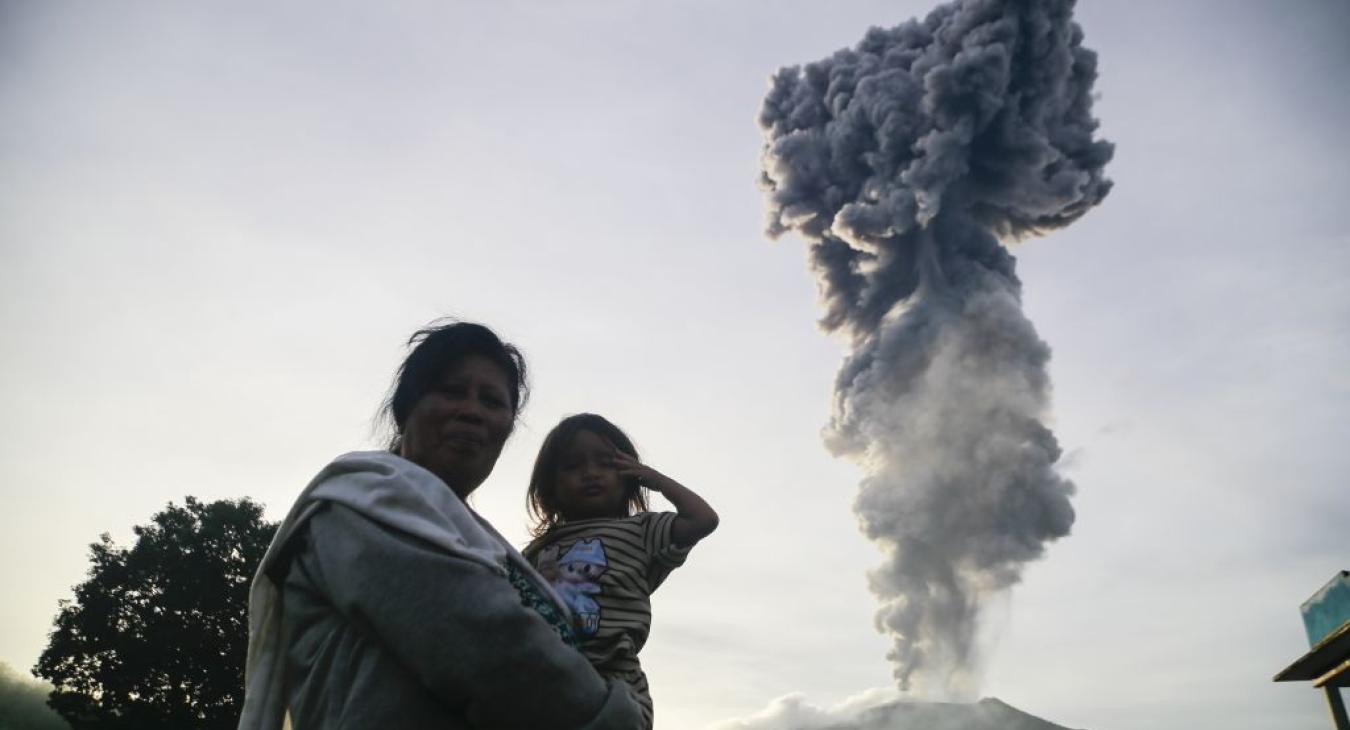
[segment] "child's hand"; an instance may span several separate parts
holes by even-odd
[[[615,449],[612,457],[612,462],[620,477],[636,477],[642,485],[652,491],[661,492],[663,487],[672,480],[650,467],[641,463],[626,453]]]
[[[671,528],[672,539],[675,544],[687,549],[715,530],[719,522],[718,515],[702,498],[676,481],[645,465],[624,452],[614,449],[612,457],[612,463],[621,477],[636,477],[642,486],[662,494],[678,511]]]

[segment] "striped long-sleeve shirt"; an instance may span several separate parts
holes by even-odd
[[[646,694],[638,654],[648,638],[651,622],[650,596],[672,571],[686,560],[689,549],[675,545],[670,535],[676,514],[671,512],[647,512],[619,519],[591,519],[560,524],[525,548],[524,556],[547,578],[571,609],[583,652],[602,675],[629,680],[640,694]],[[650,697],[639,697],[649,707]]]

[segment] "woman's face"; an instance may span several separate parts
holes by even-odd
[[[515,415],[511,404],[508,375],[496,363],[481,355],[469,355],[452,364],[412,408],[404,425],[401,455],[437,475],[463,499],[481,484],[491,472],[512,427]]]

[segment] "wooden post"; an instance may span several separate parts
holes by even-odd
[[[1337,730],[1350,730],[1350,717],[1347,716],[1347,710],[1340,692],[1340,688],[1336,686],[1328,685],[1322,688],[1325,693],[1334,725]]]

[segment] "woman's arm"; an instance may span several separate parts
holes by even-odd
[[[673,542],[681,547],[691,547],[716,529],[720,518],[710,505],[696,493],[669,477],[617,450],[613,458],[621,476],[628,477],[637,476],[648,489],[661,493],[676,509],[677,515],[671,528]]]
[[[343,506],[331,505],[310,519],[309,533],[334,608],[364,630],[370,631],[421,683],[450,707],[462,707],[472,727],[624,729],[639,724],[640,713],[622,683],[607,685],[580,653],[566,646],[541,617],[521,604],[520,596],[504,577],[471,560],[457,557],[418,539],[385,527]]]

